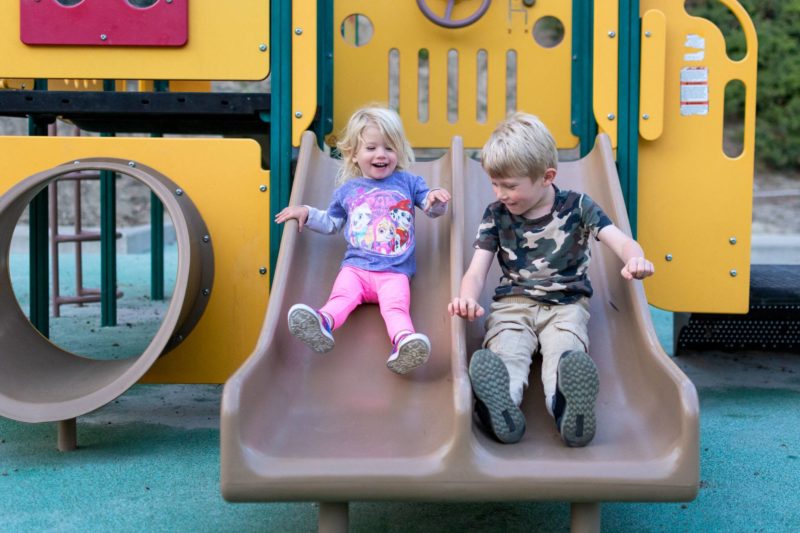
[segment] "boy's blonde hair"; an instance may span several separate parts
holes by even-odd
[[[518,112],[511,115],[497,126],[482,150],[481,161],[483,168],[491,177],[499,178],[528,176],[533,182],[542,177],[548,168],[557,169],[558,155],[555,141],[548,129],[536,116]]]
[[[359,147],[364,129],[371,125],[377,127],[383,136],[385,141],[397,154],[397,170],[408,169],[414,161],[414,152],[405,136],[401,119],[395,111],[385,106],[373,104],[356,111],[349,120],[337,145],[342,157],[342,163],[337,176],[337,183],[341,184],[349,179],[363,175],[358,166],[353,159]]]

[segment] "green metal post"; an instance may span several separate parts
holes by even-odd
[[[291,143],[292,121],[292,81],[291,77],[292,53],[291,31],[292,21],[291,3],[280,0],[271,0],[270,41],[272,107],[270,133],[270,183],[270,281],[273,277],[282,235],[282,226],[274,222],[275,215],[288,204],[291,182],[291,166],[292,150]]]
[[[584,0],[573,0],[572,76],[571,121],[572,133],[579,137],[580,147],[580,156],[583,157],[589,153],[593,147],[595,138],[597,134],[597,126],[593,112],[593,2]]]
[[[164,233],[163,229],[164,219],[164,211],[163,204],[157,196],[151,190],[150,197],[150,217],[151,231],[150,235],[151,247],[151,300],[155,301],[164,299]],[[154,92],[165,92],[169,91],[169,81],[158,80],[154,82]],[[151,137],[162,137],[163,133],[152,133]]]
[[[117,325],[117,310],[116,303],[117,281],[116,254],[116,177],[115,173],[103,170],[100,174],[101,244],[101,327],[112,327]],[[115,80],[104,80],[104,91],[115,91]],[[114,133],[101,133],[101,137],[112,137]]]
[[[619,74],[618,97],[618,139],[617,164],[622,189],[634,238],[637,234],[638,162],[638,131],[640,68],[640,33],[639,0],[619,0]]]
[[[29,206],[29,262],[30,320],[34,327],[45,337],[49,337],[49,273],[48,218],[49,204],[47,188],[35,196]],[[29,118],[28,123],[29,136],[44,136],[48,134],[46,120]],[[34,90],[47,90],[47,80],[34,80]]]
[[[326,135],[332,131],[333,125],[333,7],[331,0],[318,0],[318,37],[317,56],[318,60],[317,97],[320,110],[319,119],[315,126],[315,132],[317,136],[318,144],[322,147]]]

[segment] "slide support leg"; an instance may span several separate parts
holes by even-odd
[[[320,502],[319,507],[318,530],[321,533],[346,533],[349,527],[348,506],[348,502]]]
[[[571,503],[571,533],[599,533],[601,524],[601,510],[600,503],[594,502]]]

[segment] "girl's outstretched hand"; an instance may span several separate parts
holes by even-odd
[[[621,275],[627,280],[639,279],[640,280],[650,276],[654,274],[654,265],[650,261],[643,257],[632,257],[625,265],[621,271]]]
[[[283,223],[291,219],[296,219],[298,222],[298,231],[302,232],[304,225],[308,219],[309,213],[307,206],[288,206],[278,213],[275,218],[275,223]]]
[[[454,297],[451,303],[448,304],[448,310],[451,316],[458,316],[472,321],[484,314],[484,309],[475,299],[471,298]]]
[[[450,194],[447,190],[443,189],[435,189],[429,192],[427,199],[428,203],[426,210],[430,209],[438,204],[445,204],[449,202],[451,198]]]

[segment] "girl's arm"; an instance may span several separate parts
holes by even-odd
[[[344,224],[345,219],[330,216],[327,211],[323,211],[312,207],[303,205],[304,206],[290,206],[285,208],[275,216],[276,223],[283,223],[291,219],[296,219],[298,222],[298,231],[302,232],[303,228],[306,226],[313,231],[324,234],[331,234],[339,232]]]
[[[478,302],[481,293],[489,270],[494,259],[494,252],[478,248],[474,253],[472,260],[462,280],[459,296],[453,298],[448,305],[448,310],[451,316],[458,316],[471,321],[484,314],[484,309]]]
[[[429,191],[425,199],[423,212],[433,219],[446,213],[449,200],[450,202],[451,196],[447,190],[441,188],[437,188]]]
[[[288,206],[280,211],[275,217],[275,222],[279,224],[284,223],[291,219],[296,219],[298,222],[298,231],[301,233],[309,215],[309,208],[306,206]]]
[[[621,271],[621,275],[627,280],[638,279],[643,279],[654,274],[654,267],[652,263],[644,257],[644,251],[636,241],[629,237],[613,224],[611,224],[600,230],[597,237],[601,242],[607,246],[623,261],[624,265]]]

